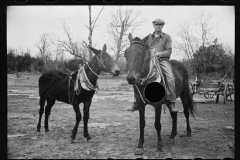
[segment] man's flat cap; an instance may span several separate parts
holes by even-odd
[[[163,24],[164,26],[165,22],[164,21],[160,19],[157,19],[152,22],[154,25],[155,23],[159,24]]]

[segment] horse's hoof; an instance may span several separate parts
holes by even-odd
[[[49,132],[49,129],[45,129],[45,132]]]
[[[162,147],[158,147],[158,152],[163,152]]]
[[[175,142],[174,136],[172,139],[171,137],[171,135],[168,140],[169,142],[174,144]]]
[[[40,129],[37,129],[37,132],[40,132]]]
[[[191,133],[187,133],[187,137],[191,137]]]
[[[144,154],[144,149],[142,148],[136,148],[135,153],[135,155],[140,155]]]

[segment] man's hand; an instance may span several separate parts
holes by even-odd
[[[154,55],[156,51],[155,47],[154,49],[153,47],[151,50],[150,48],[151,55]]]

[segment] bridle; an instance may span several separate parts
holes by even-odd
[[[148,62],[149,63],[147,63],[144,65],[142,67],[138,75],[137,80],[139,80],[137,83],[140,85],[144,85],[142,84],[153,76],[148,74],[147,77],[143,78],[140,78],[143,71],[146,67],[151,61],[153,58],[156,59],[156,56],[152,56]],[[141,44],[141,45],[145,46],[146,50],[147,48],[146,53],[148,50],[146,44],[142,43],[144,42],[136,41],[132,41],[130,44],[130,46],[135,43]],[[141,93],[137,84],[134,84],[139,93],[140,96],[144,104],[146,104],[146,103],[142,95],[142,93]],[[159,72],[158,69],[157,71]]]
[[[140,78],[142,73],[147,66],[151,61],[152,58],[156,58],[155,57],[151,57],[150,61],[149,61],[142,66],[137,78],[137,79],[144,80],[148,79],[149,78],[149,74],[148,76],[144,78]],[[148,50],[146,44],[142,42],[138,41],[132,41],[130,44],[130,46],[135,43],[141,44],[141,45],[145,46],[146,50],[147,53]]]

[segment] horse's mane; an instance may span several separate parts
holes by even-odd
[[[151,34],[148,35],[142,39],[138,38],[140,37],[136,37],[132,40],[135,41],[139,41],[145,43],[146,43],[146,42],[148,39],[150,35]]]
[[[135,41],[141,41],[142,43],[142,40],[138,37],[136,37],[132,40]]]

